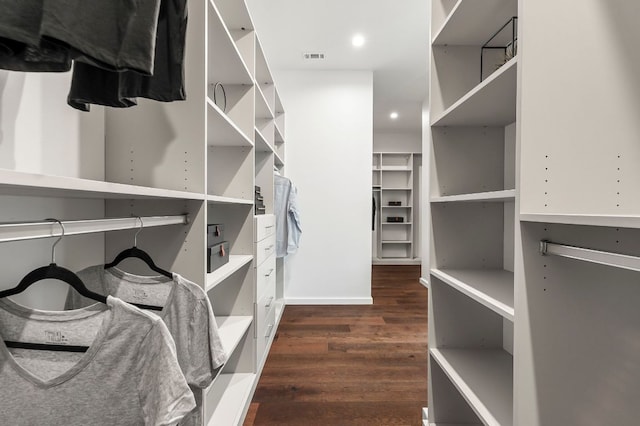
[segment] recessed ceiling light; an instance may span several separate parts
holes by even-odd
[[[398,118],[398,113],[394,111],[390,113],[390,118],[394,120]]]
[[[355,47],[362,47],[365,43],[365,39],[363,35],[361,34],[357,34],[353,36],[352,41],[352,45]]]

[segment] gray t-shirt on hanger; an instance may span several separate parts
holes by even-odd
[[[173,280],[163,276],[140,276],[128,273],[116,268],[104,269],[103,264],[81,270],[78,275],[89,289],[100,294],[115,296],[127,302],[163,307],[163,311],[151,311],[161,317],[167,326],[176,344],[177,358],[189,385],[195,388],[205,388],[210,385],[227,359],[227,355],[222,344],[209,298],[201,287],[177,274],[173,274]],[[72,309],[95,304],[95,301],[85,298],[71,289],[67,295],[66,307]],[[201,401],[197,401],[199,407],[179,425],[201,425]]]
[[[175,346],[164,323],[156,316],[144,312],[116,298],[108,297],[107,304],[96,304],[79,310],[67,311],[43,311],[30,309],[5,299],[0,300],[0,423],[13,426],[30,426],[44,424],[57,426],[70,425],[97,426],[115,425],[124,426],[160,426],[177,424],[195,407],[195,401],[176,360]],[[35,343],[88,346],[87,352],[80,353],[6,348],[5,340]]]

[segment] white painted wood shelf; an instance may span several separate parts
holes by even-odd
[[[209,49],[216,53],[208,55],[209,60],[208,73],[208,82],[222,82],[227,84],[252,85],[253,81],[252,75],[239,50],[231,33],[224,23],[219,11],[213,0],[209,0],[208,5],[209,17],[208,30],[209,44]]]
[[[431,126],[475,126],[508,125],[516,120],[516,88],[518,59],[516,56],[500,68],[438,116],[432,120]]]
[[[382,167],[377,170],[383,171],[402,171],[411,172],[412,170],[412,168],[407,166],[382,166]]]
[[[513,358],[506,351],[500,350],[478,349],[447,349],[431,348],[430,352],[431,356],[439,365],[478,416],[486,425],[495,426],[508,426],[513,424]]]
[[[615,216],[611,215],[596,215],[574,214],[551,214],[537,213],[533,214],[527,213],[520,213],[520,220],[526,222],[550,223],[561,224],[578,225],[595,226],[640,229],[640,215],[636,216],[626,215]]]
[[[169,199],[204,200],[204,194],[187,192],[116,183],[102,181],[41,174],[27,173],[5,169],[0,169],[0,192],[4,195],[17,195],[47,197],[74,198],[107,199]]]
[[[230,119],[228,115],[223,112],[213,101],[212,97],[207,97],[208,108],[207,119],[208,133],[208,145],[213,146],[246,146],[250,147],[254,145],[253,141]]]
[[[262,152],[274,153],[275,151],[273,147],[271,145],[267,140],[261,131],[256,127],[254,129],[255,132],[256,148],[257,151]]]
[[[220,337],[225,350],[229,356],[234,353],[238,345],[250,327],[253,321],[253,316],[223,316],[221,317],[216,317],[216,322],[218,326]]]
[[[494,191],[477,193],[454,195],[435,197],[431,198],[431,203],[463,202],[505,202],[514,201],[516,196],[515,188],[510,190]]]
[[[410,222],[383,222],[380,224],[385,225],[411,225],[414,223]]]
[[[410,209],[414,206],[381,206],[381,208],[386,209]]]
[[[514,273],[509,271],[501,270],[477,269],[432,269],[430,274],[469,297],[485,306],[510,321],[514,322]]]
[[[432,45],[448,45],[481,46],[503,25],[513,16],[517,15],[517,10],[513,6],[515,2],[508,0],[459,0],[456,4],[432,40]]]
[[[259,84],[256,82],[255,86],[256,90],[256,118],[273,119],[274,115],[262,90]]]
[[[214,381],[214,385],[208,393],[215,393],[218,398],[211,398],[207,394],[207,401],[211,399],[215,401],[215,406],[205,409],[212,414],[207,420],[207,426],[232,425],[236,425],[240,424],[251,395],[254,383],[257,379],[256,374],[250,373],[235,373],[233,374],[222,374]]]
[[[406,188],[392,187],[388,187],[386,188],[380,188],[384,191],[412,191],[412,188]]]
[[[412,241],[408,240],[381,240],[382,244],[412,244]]]
[[[206,199],[209,203],[218,204],[234,204],[253,205],[255,200],[244,199],[240,198],[228,197],[213,195],[208,195]]]
[[[229,255],[229,262],[215,271],[207,274],[206,291],[210,291],[212,289],[253,260],[253,255]]]
[[[274,157],[275,165],[279,168],[284,167],[285,163],[284,161],[278,153],[274,151]]]

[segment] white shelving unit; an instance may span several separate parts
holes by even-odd
[[[376,200],[376,217],[372,263],[377,264],[420,264],[420,249],[417,241],[419,233],[417,225],[419,212],[411,208],[416,202],[418,182],[418,176],[414,171],[421,163],[421,155],[417,153],[406,153],[374,152],[373,156],[372,177],[372,186],[373,196]],[[403,222],[387,222],[389,216],[403,217]],[[400,201],[402,206],[389,206],[389,201]]]
[[[180,274],[201,286],[208,293],[229,360],[209,388],[198,391],[197,399],[204,401],[204,424],[242,425],[284,305],[281,286],[269,302],[276,308],[269,312],[270,339],[258,338],[258,331],[264,331],[264,318],[257,318],[259,303],[255,244],[254,185],[262,185],[268,212],[273,213],[273,166],[283,171],[285,154],[284,111],[245,2],[233,0],[188,1],[189,15],[185,65],[187,100],[167,104],[140,99],[138,106],[125,109],[92,108],[92,113],[78,113],[66,106],[64,97],[54,100],[33,87],[68,87],[68,74],[25,76],[14,72],[0,76],[11,90],[0,92],[0,104],[5,115],[0,116],[0,133],[4,134],[0,173],[0,222],[39,221],[52,216],[73,224],[71,235],[58,245],[58,263],[75,271],[110,260],[131,243],[134,231],[129,231],[133,219],[118,219],[105,234],[84,232],[84,225],[96,219],[144,216],[150,221],[138,237],[138,245],[150,254],[157,265]],[[50,240],[6,242],[0,245],[7,284],[0,288],[12,286],[42,258],[42,265],[50,259]],[[230,255],[229,263],[210,274],[206,272],[207,224],[224,224]],[[44,309],[61,309],[68,286],[53,284],[24,293],[22,303]],[[187,224],[166,226],[164,216],[178,217],[188,216]],[[47,119],[32,114],[33,106],[46,106]],[[130,272],[148,273],[145,267],[133,265]],[[272,271],[281,285],[283,271]],[[6,121],[6,117],[30,118]]]
[[[546,0],[433,0],[432,7],[430,174],[431,252],[428,266],[429,308],[430,383],[429,422],[433,424],[545,425],[636,424],[639,416],[640,370],[629,366],[637,365],[637,346],[631,338],[640,328],[637,312],[638,273],[609,260],[621,256],[628,262],[640,256],[640,204],[636,185],[640,179],[637,117],[640,109],[634,76],[640,72],[640,55],[626,52],[640,35],[635,19],[640,12],[639,3],[620,2],[604,10],[599,2],[561,3]],[[502,25],[517,15],[517,55],[496,69],[490,66],[480,73],[480,46]],[[578,248],[574,253],[541,255],[541,240]],[[570,49],[551,49],[549,40],[561,40]],[[582,261],[582,252],[595,253],[596,259]],[[579,15],[582,28],[566,24]],[[591,52],[603,52],[595,60]],[[583,88],[589,87],[588,101]]]
[[[431,424],[465,424],[514,425],[514,388],[513,384],[514,344],[514,322],[517,316],[514,299],[514,271],[516,206],[519,196],[516,180],[516,103],[519,57],[515,57],[503,64],[496,58],[496,69],[486,74],[480,68],[481,46],[513,16],[517,16],[518,0],[491,0],[486,2],[435,0],[432,4],[432,22],[430,132],[430,188],[425,190],[431,224],[430,258],[428,262],[429,314],[430,393],[429,414]]]

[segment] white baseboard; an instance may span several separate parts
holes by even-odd
[[[285,298],[285,303],[288,305],[369,305],[373,304],[373,298],[369,297],[364,297],[360,298]]]

